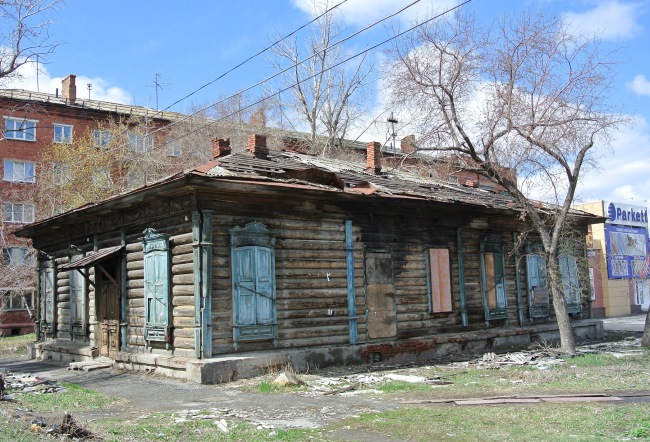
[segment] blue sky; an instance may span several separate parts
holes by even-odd
[[[67,74],[77,74],[78,96],[88,97],[87,83],[92,83],[91,98],[152,107],[156,107],[155,80],[158,73],[162,89],[158,90],[158,108],[163,109],[210,81],[267,45],[273,36],[290,32],[310,19],[309,6],[312,0],[265,0],[180,2],[168,0],[116,0],[108,1],[66,0],[53,17],[54,23],[50,29],[52,39],[62,43],[40,68],[39,79],[40,91],[53,93]],[[474,0],[464,7],[475,11],[479,20],[490,22],[506,12],[515,12],[519,9],[543,7],[579,27],[582,33],[597,32],[605,48],[621,47],[612,97],[612,104],[636,118],[634,124],[614,134],[610,146],[603,146],[598,169],[586,174],[578,197],[582,200],[607,199],[645,206],[650,198],[650,39],[650,0]],[[194,105],[205,105],[260,80],[274,72],[269,62],[263,55],[170,109],[184,112]],[[349,33],[409,4],[413,0],[349,0],[340,8]],[[382,40],[397,26],[404,27],[433,8],[444,8],[460,3],[455,0],[423,0],[396,19],[365,34],[352,42],[355,48],[362,48]],[[15,81],[4,86],[36,90],[34,68],[22,70],[23,82]],[[380,90],[369,98],[371,113],[384,112]],[[381,62],[380,50],[370,55]],[[341,0],[329,0],[333,5]]]

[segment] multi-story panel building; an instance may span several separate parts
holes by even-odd
[[[61,92],[57,89],[54,94],[15,89],[0,90],[0,112],[3,135],[0,139],[0,203],[2,207],[0,223],[0,247],[2,251],[0,263],[0,294],[2,298],[0,321],[0,335],[16,334],[33,331],[33,323],[30,319],[36,282],[32,278],[34,258],[30,243],[11,234],[17,228],[42,217],[52,215],[52,208],[39,207],[36,196],[38,186],[43,178],[41,159],[45,150],[54,144],[64,145],[74,143],[75,137],[88,136],[93,137],[98,152],[109,143],[110,133],[105,129],[108,123],[126,122],[126,127],[138,125],[138,130],[126,134],[129,150],[135,153],[142,153],[166,142],[167,128],[171,122],[179,120],[180,114],[159,111],[148,108],[79,98],[76,92],[75,75],[70,75],[63,80]],[[167,163],[173,170],[173,157],[181,153],[176,148]],[[88,179],[96,180],[102,177],[93,176]],[[110,164],[105,175],[110,176]]]

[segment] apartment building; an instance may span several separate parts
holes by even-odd
[[[13,231],[44,216],[52,216],[36,203],[36,194],[42,170],[40,162],[45,149],[54,144],[72,144],[77,136],[91,134],[99,153],[108,142],[110,134],[105,128],[108,122],[127,121],[127,125],[147,126],[125,134],[129,149],[137,153],[145,153],[166,142],[166,129],[170,123],[180,119],[180,113],[162,112],[149,108],[81,98],[78,94],[75,75],[70,75],[62,81],[62,87],[50,93],[36,92],[18,89],[0,89],[0,114],[3,119],[4,133],[0,140],[0,160],[2,164],[2,178],[0,182],[0,202],[3,210],[0,227],[0,246],[2,253],[0,264],[0,294],[2,298],[0,321],[0,335],[22,334],[33,331],[34,293],[36,286],[33,276],[35,259],[30,243],[13,235]],[[181,150],[172,147],[165,152],[170,158],[169,165],[173,166],[175,158],[181,155]]]

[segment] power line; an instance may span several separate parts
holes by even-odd
[[[176,101],[164,109],[163,111],[167,110],[179,103],[194,95],[200,91],[213,84],[235,70],[272,48],[278,44],[294,35],[306,27],[315,22],[324,16],[348,1],[349,0],[344,0],[331,8],[327,9],[321,14],[298,28],[289,34],[283,37],[251,56],[250,56],[243,61],[228,70],[209,82],[201,86],[195,90]]]
[[[473,0],[465,0],[465,1],[434,16],[405,30],[345,59],[338,62],[331,66],[305,78],[298,80],[288,86],[220,118],[211,121],[177,137],[167,141],[151,150],[157,150],[199,131],[233,116],[243,111],[259,104],[317,76],[348,62],[408,33],[461,7],[471,2]],[[238,92],[216,102],[170,124],[153,130],[145,135],[151,135],[161,131],[166,130],[187,120],[210,107],[223,102],[229,99],[260,85],[269,80],[278,76],[280,74],[275,74],[255,84]],[[398,11],[385,17],[339,41],[291,66],[283,71],[284,72],[316,56],[321,52],[334,47],[368,29],[402,12],[422,0],[416,0]],[[125,143],[110,149],[102,149],[96,155],[102,155],[126,147]]]

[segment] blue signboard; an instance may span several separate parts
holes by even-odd
[[[639,278],[648,276],[644,270],[647,265],[646,260],[648,244],[648,228],[629,227],[607,224],[605,226],[605,237],[608,275],[610,279]]]

